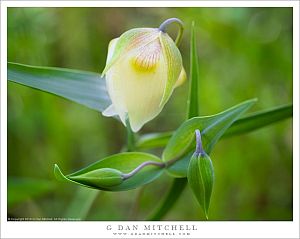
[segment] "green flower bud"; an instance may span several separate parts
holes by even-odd
[[[202,145],[200,131],[196,129],[196,137],[197,139],[196,150],[191,159],[188,168],[187,176],[189,184],[193,192],[205,214],[206,218],[208,218],[208,213],[210,201],[214,180],[214,171],[212,162],[210,158],[204,151]]]
[[[79,183],[90,186],[97,187],[101,187],[105,188],[120,185],[123,181],[123,173],[118,170],[110,168],[100,168],[102,169],[97,169],[86,173],[75,176],[69,176],[68,178]]]
[[[109,45],[106,66],[102,74],[105,75],[108,92],[113,104],[107,108],[103,113],[104,116],[109,116],[118,115],[125,126],[126,114],[128,116],[132,130],[136,133],[147,122],[154,118],[159,114],[170,97],[175,87],[181,84],[185,80],[186,76],[182,63],[182,57],[175,43],[169,36],[169,35],[159,28],[136,28],[123,33],[120,37],[112,40]]]

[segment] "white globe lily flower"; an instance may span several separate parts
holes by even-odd
[[[112,104],[103,113],[104,116],[111,116],[118,115],[125,126],[127,125],[126,121],[128,117],[132,131],[136,132],[140,130],[145,123],[153,119],[159,114],[170,97],[175,87],[179,86],[186,78],[186,74],[183,67],[181,55],[175,43],[169,36],[165,31],[166,26],[173,22],[179,23],[181,28],[176,41],[177,44],[181,37],[183,28],[180,20],[175,18],[166,20],[159,28],[138,28],[127,31],[118,38],[112,40],[109,45],[106,65],[102,75],[105,75],[107,88]]]

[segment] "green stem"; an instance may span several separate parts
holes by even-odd
[[[163,168],[167,165],[164,163],[163,163],[152,161],[147,161],[145,162],[144,162],[137,167],[133,170],[130,172],[126,174],[123,174],[122,176],[124,180],[125,180],[133,176],[145,167],[149,165],[152,165],[157,166],[161,168]]]
[[[126,117],[126,122],[125,120],[127,132],[127,151],[130,152],[134,151],[135,149],[135,136],[133,131],[132,131],[128,115]]]
[[[166,215],[166,214],[173,206],[177,201],[179,197],[183,191],[185,187],[187,182],[186,178],[177,178],[173,180],[173,183],[167,195],[164,199],[161,204],[154,213],[150,215],[147,219],[148,220],[155,220],[153,221],[159,220]]]

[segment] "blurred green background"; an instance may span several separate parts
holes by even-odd
[[[198,50],[200,59],[201,89],[200,97],[202,115],[214,114],[247,99],[256,97],[260,100],[251,110],[260,110],[292,102],[292,8],[8,8],[8,61],[41,66],[54,66],[101,72],[104,68],[109,41],[129,29],[139,27],[158,27],[163,20],[172,17],[179,17],[185,24],[184,38],[180,47],[185,68],[189,70],[189,43],[191,23],[194,19],[196,25]],[[71,184],[58,182],[54,177],[53,166],[56,162],[65,173],[70,173],[106,156],[120,151],[125,141],[125,128],[113,118],[105,118],[100,114],[84,107],[55,96],[12,83],[8,83],[8,218],[26,218],[80,218],[84,220],[142,220],[157,206],[171,183],[171,177],[164,175],[144,188],[125,192],[97,192]],[[289,119],[248,134],[222,140],[216,147],[211,156],[214,163],[216,179],[210,210],[210,220],[292,220],[292,120]],[[188,83],[176,90],[160,115],[143,127],[141,133],[172,130],[177,128],[185,118]],[[175,206],[164,219],[169,220],[204,220],[203,214],[188,186]],[[176,27],[170,27],[170,34],[174,37],[176,33]]]

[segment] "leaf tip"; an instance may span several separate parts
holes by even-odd
[[[247,101],[250,102],[253,104],[257,102],[258,100],[258,98],[253,98]]]
[[[206,210],[205,213],[206,220],[208,220],[208,212]]]
[[[58,165],[56,164],[54,164],[54,174],[57,180],[62,181],[66,180],[65,176],[64,175],[61,171]]]

